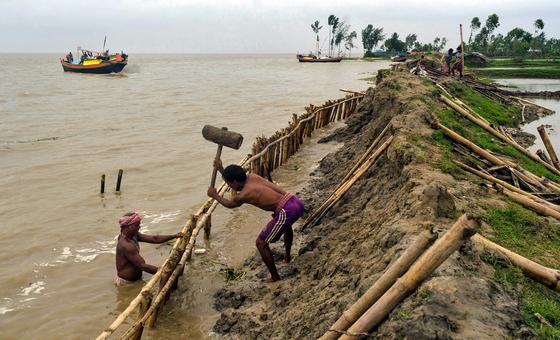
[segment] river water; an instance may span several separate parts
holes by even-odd
[[[546,150],[537,130],[539,126],[544,125],[553,145],[557,153],[560,151],[560,100],[556,99],[532,98],[525,98],[530,101],[555,111],[555,113],[524,125],[520,128],[524,131],[532,134],[537,137],[534,144],[528,149],[534,153],[539,149]],[[560,80],[556,79],[496,79],[495,81],[503,85],[516,87],[507,89],[514,91],[516,90],[536,92],[541,91],[560,91]]]
[[[142,230],[147,233],[166,234],[177,232],[205,199],[216,146],[202,139],[201,129],[204,124],[227,127],[245,136],[241,150],[223,149],[223,163],[236,162],[248,153],[255,136],[270,134],[286,125],[293,113],[302,113],[304,106],[342,97],[341,88],[364,90],[369,86],[362,78],[374,76],[377,70],[388,66],[387,62],[344,61],[338,64],[301,64],[291,55],[132,55],[124,72],[111,75],[91,75],[64,73],[55,54],[21,55],[0,53],[0,242],[0,331],[2,339],[78,339],[94,337],[109,325],[141,288],[141,283],[125,289],[113,287],[115,238],[119,230],[116,220],[127,211],[139,211],[145,216]],[[214,215],[212,240],[206,244],[199,237],[198,245],[209,249],[206,254],[194,257],[181,280],[181,286],[158,321],[158,326],[147,338],[210,337],[210,327],[219,314],[212,308],[212,294],[224,284],[223,268],[236,266],[254,251],[254,239],[268,215],[248,206],[234,211],[218,208]],[[275,179],[292,191],[298,191],[319,158],[335,146],[305,147],[302,153],[275,174]],[[142,245],[141,253],[149,263],[160,265],[171,245]],[[124,169],[122,192],[115,195],[114,190],[118,169]],[[106,193],[101,197],[99,190],[101,173],[107,175]]]

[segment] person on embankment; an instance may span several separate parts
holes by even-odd
[[[146,235],[139,232],[141,222],[142,218],[140,214],[136,212],[131,212],[126,214],[118,220],[120,227],[120,232],[116,249],[116,263],[117,275],[114,281],[115,285],[120,286],[126,285],[132,283],[141,279],[143,271],[154,274],[158,271],[158,267],[146,263],[140,254],[139,242],[143,242],[155,244],[160,244],[176,238],[185,236],[182,232],[172,235]]]
[[[291,259],[290,255],[293,238],[292,224],[303,215],[304,207],[300,199],[276,185],[255,174],[247,174],[243,168],[234,164],[228,166],[224,169],[220,160],[215,160],[214,165],[221,174],[225,182],[238,193],[230,200],[220,196],[215,188],[211,187],[207,191],[208,196],[215,199],[226,208],[235,208],[247,203],[267,211],[273,212],[271,220],[261,231],[256,240],[256,246],[271,275],[265,282],[273,282],[281,280],[277,270],[269,244],[278,241],[284,234],[285,257],[284,262],[289,263]]]

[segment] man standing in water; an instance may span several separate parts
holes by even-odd
[[[120,286],[125,285],[141,279],[143,271],[153,274],[159,269],[155,266],[147,264],[139,253],[139,242],[144,242],[156,244],[160,244],[176,238],[184,237],[182,232],[172,235],[146,235],[139,232],[142,217],[136,212],[128,213],[121,217],[118,222],[121,230],[118,240],[116,251],[116,263],[117,275],[115,278],[115,285]]]
[[[265,282],[273,282],[281,279],[276,268],[269,244],[278,241],[284,234],[285,256],[285,262],[289,263],[291,259],[290,253],[293,239],[292,225],[303,214],[304,208],[303,204],[297,197],[274,184],[255,174],[246,174],[244,169],[237,165],[230,165],[224,169],[220,160],[215,160],[214,165],[218,170],[227,184],[238,193],[230,200],[220,196],[215,188],[210,187],[207,193],[209,197],[216,199],[219,203],[228,208],[236,208],[245,203],[251,204],[264,210],[273,212],[272,219],[260,233],[256,240],[256,245],[263,260],[272,276]]]

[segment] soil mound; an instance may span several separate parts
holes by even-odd
[[[268,285],[260,282],[268,273],[258,254],[248,259],[241,270],[248,271],[243,279],[220,291],[216,296],[216,306],[222,313],[214,328],[215,332],[230,338],[295,339],[310,339],[319,337],[337,320],[341,313],[361,296],[425,227],[441,232],[449,228],[461,213],[476,210],[477,202],[493,199],[490,194],[481,196],[481,190],[476,184],[441,171],[436,164],[443,156],[441,148],[432,140],[433,129],[427,124],[434,108],[442,105],[427,81],[404,72],[395,72],[387,76],[376,88],[369,89],[366,96],[346,125],[327,138],[346,143],[340,150],[325,157],[316,171],[323,176],[312,183],[300,194],[309,213],[321,204],[388,123],[395,138],[386,151],[368,171],[316,225],[310,227],[303,233],[296,228],[294,250],[297,255],[290,264],[279,268],[283,281]],[[468,241],[461,249],[450,257],[417,291],[402,302],[376,330],[373,336],[380,339],[407,338],[411,339],[492,338],[514,338],[530,336],[531,332],[524,328],[517,301],[493,280],[494,269],[479,259],[480,250]],[[273,252],[283,253],[283,243],[273,245]]]

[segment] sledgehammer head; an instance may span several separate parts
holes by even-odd
[[[207,140],[215,143],[221,145],[234,149],[239,149],[242,144],[243,140],[243,136],[240,134],[235,132],[229,131],[225,128],[219,128],[209,125],[205,125],[202,130],[203,137]]]

